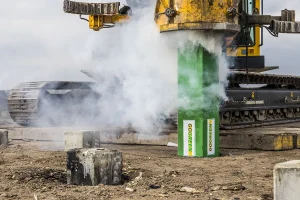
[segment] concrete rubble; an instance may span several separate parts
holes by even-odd
[[[122,153],[115,150],[111,150],[102,148],[94,148],[92,149],[75,149],[67,151],[67,183],[74,185],[93,185],[93,186],[101,184],[108,185],[117,185],[122,183],[122,164],[123,162]]]
[[[299,190],[300,182],[300,160],[293,160],[295,161],[290,161],[282,163],[275,165],[274,170],[274,200],[299,200],[300,194],[300,188]]]
[[[66,132],[64,135],[65,151],[67,151],[71,149],[90,148],[96,148],[100,147],[100,132],[98,131],[69,131],[71,132]]]

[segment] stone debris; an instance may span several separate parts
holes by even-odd
[[[127,187],[126,186],[125,190],[130,192],[134,192],[135,190],[135,189]]]
[[[217,186],[211,188],[211,191],[225,190],[236,191],[241,191],[247,189],[241,184],[230,184],[232,185]]]
[[[187,187],[183,187],[178,191],[183,192],[185,192],[194,194],[201,193],[200,191],[194,188]]]
[[[170,196],[166,194],[158,194],[158,197],[166,198]]]
[[[168,142],[167,146],[170,147],[178,147],[178,144],[172,142]]]
[[[143,173],[141,172],[139,172],[139,175],[131,181],[128,183],[128,185],[133,186],[137,185],[137,184],[142,178]]]
[[[161,188],[161,185],[159,185],[151,184],[150,186],[149,184],[149,189],[157,189]]]

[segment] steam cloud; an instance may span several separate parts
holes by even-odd
[[[177,49],[188,42],[192,42],[196,45],[201,44],[209,51],[217,55],[219,59],[220,69],[220,84],[213,85],[206,89],[211,90],[210,94],[226,98],[224,84],[226,83],[227,67],[226,62],[222,56],[222,36],[207,34],[199,32],[193,32],[167,33],[161,34],[153,19],[153,15],[154,5],[151,6],[134,10],[134,14],[129,21],[122,25],[118,25],[112,29],[108,29],[102,30],[89,41],[88,48],[92,50],[92,55],[94,64],[92,70],[93,77],[98,81],[99,85],[94,88],[102,96],[95,107],[102,112],[97,118],[99,124],[103,124],[123,126],[129,124],[138,130],[144,133],[153,133],[162,128],[164,123],[163,119],[176,111],[178,106],[186,106],[187,102],[181,105],[181,101],[177,103]],[[209,101],[201,101],[200,105],[203,108],[209,107]],[[189,106],[193,106],[194,102],[188,101]]]

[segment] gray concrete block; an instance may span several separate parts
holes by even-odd
[[[0,145],[8,145],[8,131],[0,131]]]
[[[111,150],[102,148],[94,149],[72,149],[67,152],[67,183],[74,185],[96,185],[100,184],[111,185],[117,185],[122,183],[122,153],[115,150]]]
[[[100,132],[98,131],[72,131],[64,133],[65,151],[67,151],[71,149],[90,148],[95,148],[100,147]]]
[[[300,196],[300,160],[293,160],[295,161],[291,161],[275,165],[274,170],[274,200],[299,200]]]

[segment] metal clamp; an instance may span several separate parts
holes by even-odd
[[[264,104],[264,100],[251,100],[250,98],[250,100],[245,97],[244,96],[242,101],[236,101],[232,99],[228,99],[230,100],[226,101],[226,105],[242,105],[240,104],[245,105],[260,105]]]
[[[297,97],[296,99],[285,97],[285,103],[288,104],[296,104],[300,103],[300,97]]]

